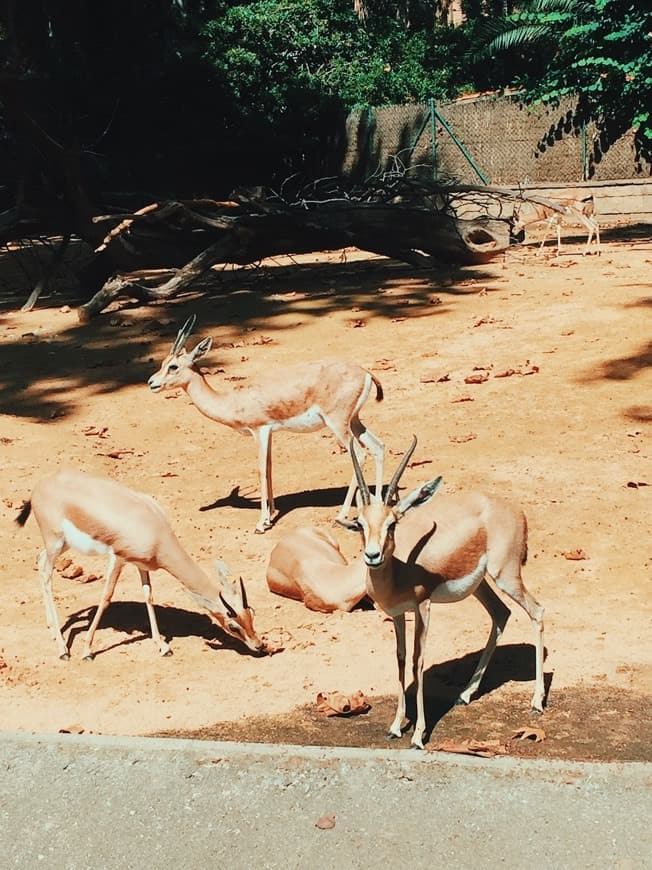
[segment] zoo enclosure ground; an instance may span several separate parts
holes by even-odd
[[[32,313],[11,313],[27,295],[13,283],[3,291],[0,348],[3,393],[0,581],[3,591],[0,652],[2,728],[35,731],[67,730],[111,734],[173,733],[292,742],[381,745],[394,701],[395,665],[392,625],[373,609],[333,615],[311,613],[298,603],[270,596],[263,575],[272,545],[289,529],[306,523],[330,527],[351,471],[329,433],[275,438],[274,477],[282,517],[265,537],[252,534],[258,507],[254,443],[202,417],[183,395],[153,396],[145,386],[183,320],[193,311],[198,317],[197,340],[211,334],[216,342],[207,363],[209,380],[237,385],[276,365],[332,355],[349,357],[370,368],[385,386],[385,401],[366,404],[362,418],[386,441],[388,474],[415,432],[420,442],[404,486],[443,474],[447,488],[485,487],[520,500],[529,518],[530,550],[524,581],[545,607],[549,710],[540,721],[548,739],[522,751],[556,757],[650,759],[650,749],[640,737],[649,719],[652,682],[649,629],[652,608],[650,539],[652,346],[649,332],[651,234],[645,227],[628,234],[606,232],[603,256],[581,258],[582,238],[566,243],[560,259],[525,246],[488,265],[421,276],[400,265],[354,252],[277,259],[262,269],[218,272],[207,287],[166,306],[117,306],[95,322],[80,327],[71,308],[77,289],[64,283]],[[198,612],[171,577],[156,574],[153,587],[161,628],[171,639],[174,656],[160,660],[151,644],[136,571],[127,569],[98,633],[95,662],[80,661],[80,638],[99,596],[99,583],[55,578],[58,606],[72,638],[72,661],[60,663],[45,624],[35,563],[41,540],[33,521],[20,533],[11,522],[38,477],[68,464],[112,477],[155,496],[168,512],[182,541],[199,561],[222,557],[246,580],[260,629],[284,651],[261,660],[243,653]],[[472,706],[445,714],[487,639],[485,612],[473,600],[433,610],[426,661],[428,713],[434,736],[508,737],[515,724],[528,724],[527,700],[534,656],[529,620],[515,609],[479,698]],[[360,690],[371,700],[372,711],[358,719],[322,720],[313,715],[317,692]],[[343,530],[334,531],[348,556],[356,557],[360,541]],[[103,563],[72,556],[87,575],[102,572]]]

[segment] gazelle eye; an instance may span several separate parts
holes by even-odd
[[[170,364],[168,367],[168,371],[174,371],[178,370],[179,366],[176,364]]]
[[[232,620],[231,619],[228,623],[228,629],[236,633],[241,634],[242,632],[241,626],[236,622]]]

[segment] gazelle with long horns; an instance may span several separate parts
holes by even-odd
[[[185,350],[186,342],[193,329],[196,319],[193,314],[183,325],[160,368],[148,381],[151,390],[157,392],[165,389],[182,388],[201,413],[210,419],[243,433],[253,435],[258,447],[258,461],[261,496],[261,513],[255,532],[263,533],[272,526],[276,511],[273,494],[271,441],[273,432],[281,430],[299,433],[312,432],[324,427],[329,428],[343,449],[368,450],[374,455],[376,467],[376,492],[380,492],[383,479],[384,443],[360,421],[359,412],[374,386],[377,402],[383,399],[382,385],[371,373],[355,363],[337,360],[310,361],[288,368],[278,369],[250,387],[218,391],[212,388],[196,365],[211,349],[213,339],[205,338],[190,351]],[[345,519],[351,505],[357,482],[353,476],[337,520]]]
[[[110,603],[123,566],[132,562],[139,571],[153,639],[161,655],[170,654],[170,648],[160,633],[152,600],[150,571],[164,569],[177,578],[196,603],[205,608],[225,633],[239,640],[252,651],[261,652],[264,646],[254,627],[254,611],[248,604],[244,584],[241,578],[238,586],[227,582],[228,571],[223,563],[217,562],[218,577],[213,580],[195,563],[181,545],[162,510],[153,499],[108,479],[73,470],[63,470],[38,482],[31,496],[15,519],[23,527],[33,510],[45,544],[38,563],[48,627],[52,631],[61,659],[70,659],[69,651],[62,634],[52,590],[52,576],[56,557],[69,548],[88,555],[107,555],[109,560],[102,597],[85,638],[83,658],[93,659],[92,642],[102,615]]]
[[[488,578],[526,611],[535,628],[536,676],[532,710],[542,713],[544,697],[543,660],[543,609],[524,587],[521,574],[527,551],[527,523],[522,510],[511,502],[480,492],[465,492],[439,496],[431,502],[441,483],[441,476],[424,484],[394,503],[399,483],[418,441],[415,436],[390,483],[384,499],[371,495],[355,453],[352,457],[360,494],[357,520],[348,523],[350,528],[361,531],[364,543],[363,557],[367,567],[366,583],[367,593],[394,622],[399,680],[398,708],[387,737],[401,737],[405,711],[406,612],[413,611],[415,620],[413,666],[417,706],[417,717],[411,744],[421,749],[426,726],[423,693],[423,666],[431,603],[454,603],[473,594],[490,615],[492,622],[490,636],[471,680],[459,696],[458,703],[467,704],[478,688],[510,614],[509,610],[487,583]],[[402,526],[401,521],[409,512],[410,520]]]

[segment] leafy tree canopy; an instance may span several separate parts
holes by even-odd
[[[486,21],[480,31],[488,42],[484,53],[491,55],[506,54],[514,59],[519,74],[507,83],[524,86],[527,101],[554,104],[566,96],[578,96],[577,119],[580,123],[593,118],[611,143],[631,127],[635,129],[640,150],[647,156],[652,152],[652,119],[649,112],[652,101],[652,12],[647,4],[621,0],[534,0],[513,14],[494,21]]]

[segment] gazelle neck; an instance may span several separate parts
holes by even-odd
[[[211,419],[231,427],[234,423],[233,402],[229,393],[220,393],[213,389],[199,371],[192,370],[190,379],[185,387],[186,392],[193,403],[203,415]]]
[[[389,555],[381,565],[373,567],[366,565],[366,575],[365,582],[368,595],[384,609],[385,603],[393,598],[392,592],[394,588],[393,573],[393,556]]]
[[[159,556],[159,566],[174,576],[197,602],[201,606],[213,610],[223,611],[224,608],[219,599],[219,587],[190,556],[176,539],[168,541]]]

